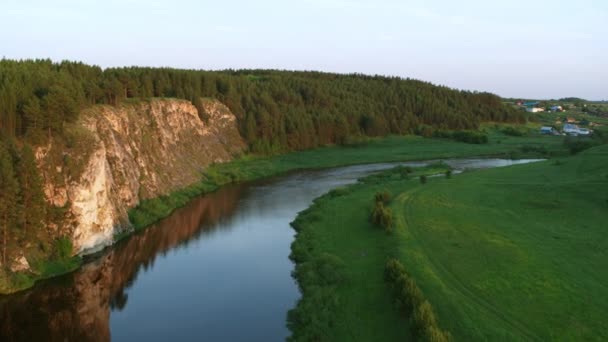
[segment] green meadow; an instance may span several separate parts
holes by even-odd
[[[295,276],[303,290],[303,298],[289,318],[295,339],[310,337],[332,341],[412,339],[410,325],[411,315],[397,309],[394,294],[382,278],[387,258],[398,258],[432,306],[440,327],[450,332],[455,341],[490,340],[598,340],[608,340],[605,324],[608,314],[608,175],[608,144],[584,151],[575,156],[552,159],[544,162],[468,172],[450,177],[429,177],[425,185],[415,177],[400,178],[394,170],[336,192],[332,191],[319,199],[293,223],[298,233],[292,249],[297,266]],[[387,190],[393,195],[387,206],[392,210],[393,226],[390,234],[369,222],[375,194]],[[328,260],[338,276],[332,283],[324,280]]]

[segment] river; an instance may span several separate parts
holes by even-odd
[[[288,257],[295,232],[288,224],[317,197],[331,189],[356,182],[358,178],[397,165],[397,163],[352,166],[318,171],[302,171],[262,181],[224,187],[216,192],[196,199],[157,224],[97,255],[88,257],[83,267],[71,274],[40,282],[32,289],[9,296],[0,297],[0,341],[169,341],[283,341],[290,333],[286,326],[286,313],[294,306],[300,295],[297,285],[291,276],[293,265]],[[445,161],[459,170],[495,167],[531,162],[537,160],[459,159]],[[399,165],[422,166],[427,162],[407,162]]]

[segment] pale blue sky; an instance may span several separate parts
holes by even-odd
[[[552,98],[576,96],[592,99],[608,99],[608,0],[512,0],[508,1],[464,0],[399,1],[395,0],[303,0],[299,1],[263,0],[254,1],[230,0],[199,1],[189,0],[0,0],[0,55],[9,58],[44,58],[78,60],[104,67],[134,65],[205,69],[249,68],[298,69],[393,75],[416,78],[463,89],[491,91],[503,96]]]

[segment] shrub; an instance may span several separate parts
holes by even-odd
[[[596,145],[594,141],[590,139],[586,138],[580,138],[572,137],[568,136],[564,141],[564,144],[566,148],[568,148],[571,154],[576,154],[592,147]]]
[[[392,258],[387,261],[385,268],[385,280],[388,282],[395,282],[399,276],[405,273],[405,270],[403,266],[400,262],[395,259]]]
[[[73,248],[72,243],[67,237],[60,237],[62,238],[58,238],[55,242],[55,248],[56,258],[62,260],[71,257]]]
[[[418,340],[438,342],[451,341],[452,338],[450,333],[441,329],[438,324],[432,305],[428,301],[424,299],[422,292],[411,277],[407,273],[401,263],[395,259],[391,259],[386,262],[384,277],[393,290],[397,307],[407,315],[410,319],[413,334]]]
[[[443,138],[450,139],[453,137],[453,133],[451,131],[443,130],[437,130],[433,132],[433,137],[438,138]]]
[[[380,227],[385,229],[388,233],[392,230],[393,220],[392,216],[392,212],[390,208],[385,207],[383,202],[376,202],[371,214],[371,220],[373,224]]]
[[[377,192],[375,195],[375,202],[381,202],[385,204],[387,204],[390,202],[392,195],[386,190],[382,192]]]
[[[432,137],[434,133],[434,128],[431,126],[422,124],[415,129],[415,133],[418,135],[425,137]]]
[[[421,304],[416,306],[413,312],[412,319],[413,325],[418,335],[422,335],[425,330],[429,328],[438,325],[431,305],[426,299]]]
[[[425,175],[421,175],[420,177],[420,181],[422,184],[426,184],[427,180],[427,176]]]
[[[413,170],[411,167],[407,166],[399,166],[397,167],[396,168],[397,172],[400,176],[401,179],[409,179],[409,174],[413,172]]]
[[[467,143],[474,144],[484,144],[488,143],[488,135],[482,132],[472,131],[457,131],[452,134],[454,140]]]
[[[506,127],[501,130],[503,134],[511,136],[522,136],[526,135],[526,132],[510,126],[509,126],[507,127]]]
[[[450,169],[446,170],[445,175],[447,179],[450,179],[452,175],[452,170],[448,170]]]

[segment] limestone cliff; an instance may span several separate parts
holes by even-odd
[[[127,212],[142,200],[166,194],[199,181],[204,168],[212,163],[229,161],[244,149],[245,145],[237,130],[236,119],[226,106],[215,100],[203,100],[205,121],[201,119],[197,110],[189,101],[170,99],[155,99],[124,104],[119,106],[95,106],[82,113],[80,121],[71,130],[75,137],[70,147],[60,151],[52,145],[38,150],[37,155],[44,177],[47,200],[55,206],[64,208],[63,222],[55,228],[59,235],[71,235],[76,254],[112,244],[114,233],[130,227]]]

